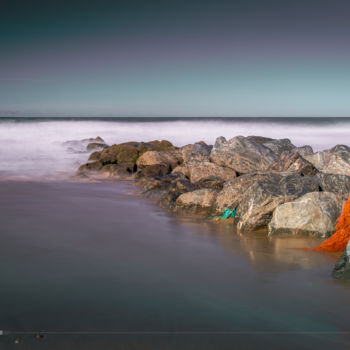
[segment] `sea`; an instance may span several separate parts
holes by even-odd
[[[199,218],[181,216],[163,211],[155,202],[140,197],[131,182],[93,182],[72,180],[78,167],[87,161],[89,154],[77,141],[100,136],[109,144],[131,141],[169,140],[178,147],[201,140],[213,145],[217,136],[227,137],[257,135],[275,138],[289,138],[295,146],[311,145],[315,152],[331,148],[338,144],[350,145],[350,119],[344,118],[136,118],[86,117],[36,118],[2,117],[0,124],[0,349],[107,349],[294,349],[350,349],[350,283],[334,280],[330,274],[340,254],[293,249],[318,245],[321,239],[306,237],[268,237],[264,231],[238,234],[231,223],[205,221]]]

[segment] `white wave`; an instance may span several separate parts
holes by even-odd
[[[69,140],[80,140],[86,138],[100,136],[109,144],[119,143],[129,141],[148,141],[156,139],[167,139],[175,145],[180,146],[202,140],[209,144],[213,144],[217,136],[223,136],[228,139],[238,135],[258,135],[275,138],[290,138],[295,145],[300,146],[307,144],[311,145],[315,151],[330,148],[337,144],[347,144],[350,131],[350,122],[346,120],[335,123],[285,123],[244,121],[240,120],[234,121],[216,120],[182,120],[155,122],[131,122],[88,120],[76,120],[40,121],[22,122],[0,121],[0,178],[33,179],[43,178],[50,179],[64,179],[74,174],[79,165],[85,163],[88,157],[88,153],[71,153],[63,143]]]

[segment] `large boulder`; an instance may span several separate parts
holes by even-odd
[[[273,164],[269,168],[269,170],[276,171],[291,171],[295,172],[296,171],[300,172],[300,174],[305,175],[315,175],[318,171],[313,165],[313,164],[304,159],[297,151],[293,150],[294,151],[285,151],[281,153],[279,159]]]
[[[207,161],[190,161],[179,166],[174,169],[173,172],[179,172],[183,174],[189,178],[192,183],[196,183],[210,178],[215,178],[220,181],[220,180],[224,182],[232,179],[236,177],[236,173],[233,169],[220,166],[214,163]]]
[[[349,196],[350,194],[350,176],[337,174],[327,174],[320,172],[317,175],[317,176],[319,180],[321,190],[334,193],[340,196],[344,202]]]
[[[258,229],[266,227],[271,220],[272,214],[277,206],[286,202],[292,201],[309,192],[319,191],[319,181],[317,177],[308,175],[303,177],[298,174],[282,173],[255,173],[244,175],[225,183],[223,190],[218,195],[215,204],[215,212],[220,215],[226,208],[237,208],[238,226],[239,232],[244,232]]]
[[[187,162],[195,160],[198,161],[209,161],[209,157],[211,150],[214,147],[206,145],[204,142],[200,142],[193,144],[189,144],[185,146],[181,147],[181,151],[183,159],[183,162]]]
[[[278,206],[274,211],[272,219],[268,226],[268,235],[285,234],[301,234],[320,237],[328,237],[333,234],[335,221],[340,215],[342,207],[342,202],[341,198],[330,192],[310,192],[294,201],[285,203]]]
[[[216,142],[210,154],[210,160],[217,165],[230,168],[241,174],[249,173],[249,172],[265,170],[277,160],[277,155],[269,148],[245,137],[241,136],[237,136],[227,141],[222,137],[217,138]]]
[[[155,165],[164,165],[170,167],[171,169],[177,166],[178,164],[178,160],[175,155],[170,152],[166,151],[148,151],[144,153],[137,159],[136,163],[139,168]]]
[[[209,189],[200,189],[193,191],[184,193],[179,196],[176,201],[176,205],[182,208],[198,210],[203,208],[206,209],[211,208],[214,203],[217,196],[217,191]]]
[[[337,145],[331,149],[315,153],[304,157],[315,166],[319,170],[325,173],[346,175],[350,176],[350,147],[343,145]]]
[[[343,253],[335,265],[334,269],[332,274],[334,278],[339,279],[346,280],[350,280],[350,239]]]
[[[301,156],[305,158],[305,156],[312,155],[314,153],[312,147],[308,145],[304,145],[306,146],[297,147],[294,149],[292,150],[298,152]]]
[[[274,153],[279,156],[280,155],[284,152],[287,151],[292,151],[295,147],[291,142],[289,139],[274,139],[263,143],[263,147],[264,146],[272,150],[273,152]]]

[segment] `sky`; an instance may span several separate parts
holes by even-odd
[[[4,115],[7,111],[48,113],[140,116],[350,116],[350,20],[350,1],[336,0],[245,0],[239,1],[229,0],[193,0],[154,1],[150,0],[106,1],[0,0],[0,111]]]

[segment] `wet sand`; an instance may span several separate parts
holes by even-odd
[[[0,349],[253,349],[267,348],[272,349],[349,349],[350,284],[334,281],[330,276],[337,255],[297,250],[292,248],[316,245],[320,240],[309,238],[268,238],[262,233],[253,233],[242,236],[237,235],[230,224],[220,224],[166,214],[152,202],[137,197],[130,183],[0,182],[0,272],[1,278],[0,301],[0,329],[10,332],[0,338]],[[45,334],[43,339],[35,339],[35,333]]]

